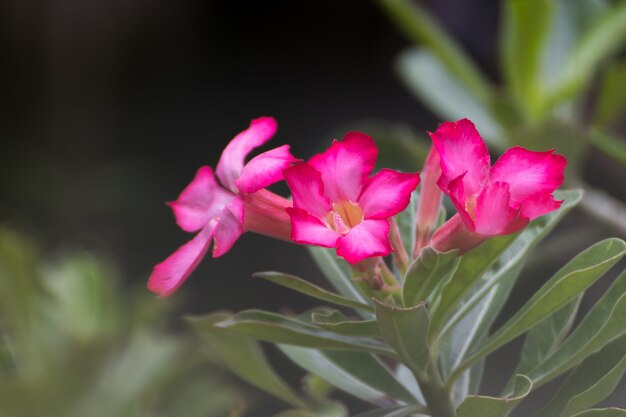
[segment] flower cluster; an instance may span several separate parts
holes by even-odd
[[[356,268],[366,260],[391,254],[402,242],[389,237],[392,218],[408,206],[413,192],[421,182],[419,174],[383,169],[371,176],[379,152],[372,138],[360,132],[349,132],[342,141],[335,140],[328,149],[304,162],[295,158],[286,144],[245,161],[249,153],[269,140],[276,133],[276,121],[268,116],[251,121],[249,128],[237,135],[224,150],[216,168],[216,179],[210,166],[200,167],[192,181],[171,205],[178,226],[187,232],[198,232],[196,236],[155,267],[148,283],[148,288],[159,295],[169,295],[179,287],[195,268],[213,243],[212,253],[215,258],[227,253],[242,233],[250,231],[297,243],[336,248],[337,254]],[[431,136],[434,146],[427,158],[417,215],[416,252],[428,245],[440,251],[455,249],[468,250],[488,237],[516,232],[526,226],[532,219],[559,208],[561,202],[553,199],[552,192],[562,184],[565,158],[552,152],[533,152],[518,147],[508,150],[492,168],[488,150],[472,123],[464,119],[455,123],[445,122]],[[437,230],[433,230],[443,191],[449,197],[459,213]],[[284,179],[292,191],[291,201],[268,190],[268,186]]]

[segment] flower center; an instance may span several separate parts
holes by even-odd
[[[474,214],[477,202],[477,196],[475,195],[471,195],[466,202],[465,206],[466,210],[472,219],[474,219]]]
[[[337,233],[345,234],[352,228],[359,224],[363,221],[364,217],[363,213],[359,206],[349,201],[343,201],[341,202],[333,203],[333,211],[328,215],[326,220],[330,227],[334,229]]]

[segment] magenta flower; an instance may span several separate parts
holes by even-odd
[[[471,121],[464,119],[454,123],[450,122],[444,123],[430,136],[440,156],[442,174],[439,178],[438,185],[451,199],[462,221],[469,232],[485,236],[493,236],[513,233],[523,228],[532,220],[559,208],[563,201],[556,201],[552,193],[562,184],[566,158],[551,151],[541,152],[533,152],[520,147],[514,147],[506,151],[496,163],[491,167],[488,149]],[[451,225],[460,221],[453,217]]]
[[[210,167],[205,165],[199,169],[191,183],[183,190],[176,201],[170,203],[178,225],[187,232],[199,232],[195,237],[154,268],[148,282],[148,289],[164,297],[175,291],[191,273],[204,256],[213,241],[213,257],[218,257],[228,252],[240,235],[247,230],[286,240],[290,239],[291,228],[289,218],[284,209],[292,205],[288,200],[263,188],[282,179],[282,171],[297,159],[291,155],[288,144],[258,155],[245,164],[246,157],[253,149],[262,145],[274,135],[277,126],[275,119],[268,116],[252,120],[248,129],[238,134],[225,148],[217,165],[216,173],[221,185],[216,180]]]
[[[419,184],[419,174],[402,173],[385,168],[370,178],[379,151],[370,136],[355,132],[346,134],[343,142],[336,141],[323,153],[314,156],[307,162],[295,164],[284,171],[284,176],[293,194],[293,208],[288,208],[292,226],[291,239],[297,243],[337,248],[337,254],[353,264],[369,257],[388,255],[393,250],[388,237],[390,227],[389,218],[403,210],[409,203],[411,193]]]

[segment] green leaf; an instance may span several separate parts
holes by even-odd
[[[425,408],[413,406],[401,406],[399,407],[387,408],[375,410],[370,411],[356,415],[355,417],[405,417],[413,414],[418,413],[426,412]]]
[[[417,203],[420,196],[417,190],[411,194],[411,199],[409,204],[405,210],[401,212],[395,217],[399,228],[402,240],[409,258],[410,263],[413,259],[413,254],[415,249],[417,228],[416,218],[417,212]]]
[[[295,363],[310,373],[315,375],[332,385],[362,400],[381,406],[388,406],[398,402],[414,403],[418,400],[398,381],[384,363],[374,356],[366,353],[357,352],[325,351],[286,345],[278,345],[279,349],[284,353]]]
[[[626,60],[622,60],[609,64],[603,72],[593,117],[593,123],[604,126],[612,122],[626,110],[626,83],[623,82],[626,77]]]
[[[460,300],[470,292],[473,287],[513,242],[519,234],[512,235],[502,236],[489,239],[482,244],[463,255],[460,259],[458,266],[454,272],[444,285],[441,297],[431,308],[431,320],[430,337],[432,341],[438,336],[441,329],[448,321],[450,316],[458,307]]]
[[[325,314],[321,313],[312,313],[312,323],[320,327],[342,335],[359,336],[379,338],[382,337],[377,322],[373,320],[358,321],[350,320],[340,312],[336,310],[330,312]]]
[[[504,74],[512,90],[513,95],[528,117],[535,118],[540,115],[542,95],[541,74],[541,66],[543,54],[549,34],[555,8],[553,0],[507,0],[503,2],[504,18],[504,32],[502,36],[501,55],[503,59]]]
[[[626,410],[615,408],[606,408],[604,409],[591,409],[575,415],[572,417],[626,417]]]
[[[460,83],[476,97],[486,100],[493,94],[491,85],[487,79],[464,50],[443,28],[437,21],[418,4],[410,0],[379,0],[380,3],[400,29],[412,40],[427,47],[432,54],[442,63],[444,68],[458,79]]]
[[[397,363],[394,374],[395,376],[402,385],[413,394],[413,396],[419,400],[418,403],[425,404],[424,396],[413,372],[406,366],[402,363]]]
[[[373,312],[375,310],[370,305],[348,299],[314,285],[307,281],[295,276],[272,271],[255,273],[253,276],[262,278],[318,299],[342,306]]]
[[[465,372],[469,372],[468,380],[468,394],[475,395],[479,392],[480,387],[482,380],[483,375],[485,366],[485,361],[483,360],[475,364],[469,369]]]
[[[424,304],[409,308],[401,308],[384,304],[375,300],[376,314],[381,333],[386,341],[391,345],[398,355],[401,360],[415,372],[425,372],[430,359],[429,349],[427,344],[428,326],[428,313]]]
[[[464,356],[478,341],[484,337],[503,306],[520,272],[522,267],[536,245],[553,230],[560,220],[574,207],[580,202],[582,195],[581,190],[557,191],[555,198],[565,200],[559,210],[534,220],[519,236],[480,280],[475,291],[471,293],[445,325],[441,333],[445,336],[451,333],[461,333],[462,346],[457,349],[453,349],[455,359],[462,360]],[[465,321],[470,328],[466,330],[461,321]],[[475,317],[470,321],[466,318],[470,316]]]
[[[620,336],[626,332],[626,271],[623,271],[603,296],[586,315],[581,322],[566,340],[560,345],[558,350],[554,352],[540,364],[527,374],[533,381],[535,386],[539,386],[553,379],[577,364],[590,354],[596,351],[609,342]]]
[[[620,1],[619,4],[608,8],[581,36],[574,51],[564,66],[559,78],[560,82],[551,93],[552,101],[556,103],[567,100],[584,88],[601,61],[623,46],[626,39],[626,3]]]
[[[292,405],[298,407],[304,406],[304,402],[282,379],[271,367],[257,342],[239,334],[215,327],[215,324],[228,318],[231,314],[224,312],[217,312],[206,316],[198,317],[187,317],[188,323],[217,354],[228,367],[241,378],[252,385],[270,394],[275,396]]]
[[[537,417],[567,417],[593,406],[611,394],[621,379],[626,369],[626,335],[623,335],[586,359],[574,369],[561,386],[553,399],[538,413]]]
[[[545,319],[529,331],[526,337],[521,353],[520,358],[521,358],[515,373],[525,374],[533,369],[544,361],[547,356],[555,351],[573,324],[583,294],[581,294],[569,303]]]
[[[456,265],[453,261],[458,258],[458,251],[453,251],[442,253],[436,251],[430,247],[426,247],[421,251],[420,255],[410,266],[404,279],[402,291],[403,302],[405,306],[415,306],[422,302],[428,300],[436,286],[442,282],[447,273],[451,272]]]
[[[606,155],[625,166],[626,166],[626,144],[624,139],[616,136],[612,133],[605,130],[595,129],[591,129],[589,133],[589,139],[592,144]]]
[[[273,416],[274,417],[317,417],[313,412],[306,410],[287,410]]]
[[[480,280],[473,292],[468,295],[442,330],[441,340],[438,344],[440,367],[445,379],[466,357],[487,339],[488,331],[503,307],[516,281],[523,266],[533,249],[580,200],[583,192],[576,190],[557,192],[556,198],[565,200],[559,210],[534,220],[519,236]],[[481,361],[465,372],[455,385],[455,391],[462,400],[468,393],[476,394],[480,385],[484,363]]]
[[[349,266],[346,262],[337,257],[333,249],[311,246],[308,249],[315,262],[332,285],[338,290],[340,294],[349,299],[366,304],[370,301],[362,295],[353,282]],[[364,317],[372,318],[373,314],[363,314]]]
[[[274,417],[348,417],[347,411],[343,405],[339,403],[335,402],[328,402],[316,407],[311,409],[303,410],[299,409],[293,410],[288,410],[275,415]]]
[[[466,89],[460,80],[446,68],[432,51],[421,48],[412,48],[405,51],[396,59],[396,70],[400,78],[409,89],[436,114],[444,120],[456,120],[467,117],[473,121],[484,138],[493,145],[503,149],[507,146],[501,127],[493,117],[488,102],[479,98]]]
[[[461,404],[457,410],[457,417],[506,417],[516,405],[528,395],[532,388],[532,382],[525,375],[517,375],[515,382],[514,392],[512,396],[507,398],[498,398],[482,396],[473,396],[467,397],[465,401]]]
[[[482,347],[459,366],[459,370],[467,367],[528,330],[572,300],[591,285],[624,256],[626,249],[624,241],[615,238],[605,240],[595,244],[578,255],[560,270],[534,294],[532,298],[506,323],[494,334],[487,341]]]
[[[385,354],[390,356],[394,356],[393,352],[386,346],[377,340],[361,337],[340,335],[303,322],[276,314],[257,310],[244,311],[216,324],[219,328],[230,329],[236,331],[256,339],[276,343],[286,344],[323,349],[338,349],[362,351]]]

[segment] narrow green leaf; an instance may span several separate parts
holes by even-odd
[[[616,136],[608,131],[595,128],[590,130],[589,135],[589,139],[592,144],[606,155],[625,166],[626,166],[626,141],[622,138]],[[626,93],[624,93],[625,97]]]
[[[381,406],[387,406],[395,404],[399,401],[407,403],[414,403],[418,400],[398,381],[384,363],[374,356],[366,353],[333,351],[328,350],[322,351],[314,349],[285,345],[278,345],[279,349],[300,367],[324,380],[328,383],[362,400]]]
[[[316,416],[313,412],[306,410],[288,410],[279,413],[273,416],[274,417],[316,417]]]
[[[501,127],[493,117],[489,107],[489,102],[479,98],[465,88],[460,80],[447,69],[432,51],[421,48],[410,48],[400,54],[396,62],[396,70],[400,78],[409,89],[436,114],[444,120],[457,120],[465,117],[469,118],[474,122],[484,138],[495,146],[504,149],[507,145]]]
[[[618,1],[618,4],[608,8],[583,34],[569,59],[565,64],[559,78],[560,82],[551,93],[552,101],[556,103],[567,100],[584,88],[600,62],[621,47],[626,40],[626,3]]]
[[[448,321],[450,316],[458,306],[460,301],[471,291],[473,287],[514,241],[519,234],[514,234],[489,239],[479,246],[468,252],[461,257],[458,266],[454,272],[444,285],[440,300],[432,306],[430,336],[432,340],[436,337],[441,329]]]
[[[554,11],[554,0],[507,0],[503,2],[504,20],[504,32],[502,36],[501,55],[503,59],[504,74],[512,90],[513,95],[528,117],[537,117],[541,106],[542,87],[540,78],[543,53],[546,46]]]
[[[559,271],[545,284],[532,297],[517,313],[494,334],[487,341],[481,348],[460,365],[459,370],[465,369],[479,359],[484,357],[506,343],[525,332],[572,300],[591,285],[624,256],[626,249],[624,241],[615,238],[605,240],[595,244],[579,254]]]
[[[331,284],[338,290],[340,294],[349,299],[366,304],[370,301],[361,294],[355,285],[352,279],[352,275],[349,267],[347,263],[337,257],[333,249],[320,247],[310,246],[308,248],[309,252],[320,269]],[[372,317],[370,313],[363,316]]]
[[[626,417],[626,410],[622,409],[614,408],[606,408],[604,409],[591,409],[577,414],[572,417]]]
[[[611,394],[621,379],[626,369],[626,334],[607,345],[599,351],[590,356],[574,369],[561,386],[555,396],[539,413],[536,417],[567,417],[593,406]]]
[[[583,294],[581,294],[569,303],[545,319],[529,331],[527,335],[522,349],[518,366],[515,373],[525,374],[533,369],[544,361],[547,356],[555,351],[573,324]]]
[[[239,334],[215,327],[215,324],[228,318],[231,314],[224,312],[217,312],[206,316],[198,317],[187,317],[188,323],[217,354],[232,371],[248,383],[270,394],[275,396],[292,405],[298,407],[304,406],[304,402],[282,379],[271,367],[257,342]]]
[[[626,60],[622,60],[609,64],[603,72],[593,117],[593,123],[604,126],[609,124],[626,111],[626,83],[623,82],[626,78]]]
[[[427,412],[423,407],[411,406],[401,406],[399,407],[388,408],[382,409],[374,410],[359,414],[354,417],[405,417],[417,413],[423,413]]]
[[[316,286],[305,280],[295,276],[272,271],[255,273],[253,276],[262,278],[318,299],[324,301],[343,306],[372,312],[375,310],[371,306],[360,302],[351,300]]]
[[[514,392],[512,396],[507,398],[500,398],[481,396],[470,396],[461,404],[457,410],[457,417],[506,417],[516,405],[528,395],[532,388],[532,383],[529,378],[523,375],[517,375],[515,382]]]
[[[590,354],[596,351],[612,340],[626,333],[626,272],[624,270],[602,297],[587,314],[576,328],[560,346],[558,350],[554,352],[540,364],[527,374],[533,381],[535,386],[539,386],[553,379],[577,364]]]
[[[413,372],[406,366],[402,363],[397,363],[395,371],[395,376],[405,388],[411,392],[413,396],[419,400],[418,403],[425,404],[424,396]]]
[[[429,299],[435,287],[442,282],[447,273],[453,271],[456,265],[453,261],[458,258],[458,251],[453,251],[442,253],[436,251],[430,247],[426,247],[421,251],[420,255],[410,266],[404,279],[402,291],[403,302],[406,307],[415,306]]]
[[[429,349],[427,344],[428,326],[428,313],[424,304],[409,308],[401,308],[384,304],[375,300],[376,314],[381,333],[385,339],[393,348],[401,360],[414,371],[419,372],[425,371],[430,359]]]
[[[313,313],[311,319],[312,319],[312,323],[320,327],[342,335],[359,336],[379,338],[382,337],[379,330],[378,323],[374,320],[356,321],[348,319],[347,317],[337,310],[334,310],[326,314],[320,313]]]
[[[412,262],[416,241],[416,225],[417,204],[419,197],[419,193],[417,190],[412,193],[410,202],[406,209],[401,212],[395,217],[399,228],[402,240],[409,258],[409,262]]]
[[[337,402],[328,402],[306,410],[297,409],[295,410],[288,410],[275,415],[274,417],[349,417],[345,406]]]
[[[216,324],[219,328],[230,329],[256,339],[270,342],[323,349],[337,349],[363,351],[383,354],[394,356],[393,352],[381,342],[370,338],[340,335],[303,322],[276,314],[257,310],[244,311]]]
[[[481,384],[485,366],[485,361],[483,360],[476,363],[469,369],[465,372],[469,372],[468,380],[469,378],[468,387],[468,394],[472,395],[476,395],[479,391]]]
[[[559,191],[555,198],[565,200],[558,211],[537,219],[528,226],[490,269],[481,278],[474,291],[467,296],[460,307],[444,327],[440,342],[436,344],[439,354],[439,363],[444,379],[448,377],[452,371],[460,365],[469,353],[476,350],[486,340],[489,329],[504,306],[522,268],[533,249],[580,200],[583,194],[579,190]],[[470,369],[465,371],[454,385],[454,392],[461,401],[467,394],[476,394],[480,386],[484,361],[479,361]]]
[[[490,83],[462,48],[424,8],[410,0],[378,0],[399,28],[403,30],[408,37],[417,43],[425,45],[443,64],[445,68],[457,78],[473,95],[487,101],[493,93]]]
[[[441,332],[441,338],[442,360],[446,361],[449,366],[443,363],[444,374],[447,375],[449,371],[463,360],[466,354],[472,351],[486,338],[488,331],[504,305],[523,266],[535,247],[582,198],[582,192],[578,190],[557,191],[555,198],[565,200],[559,210],[534,220],[507,249],[487,272],[480,279],[475,290],[469,294],[446,324]],[[449,354],[449,360],[445,358],[446,350]]]

